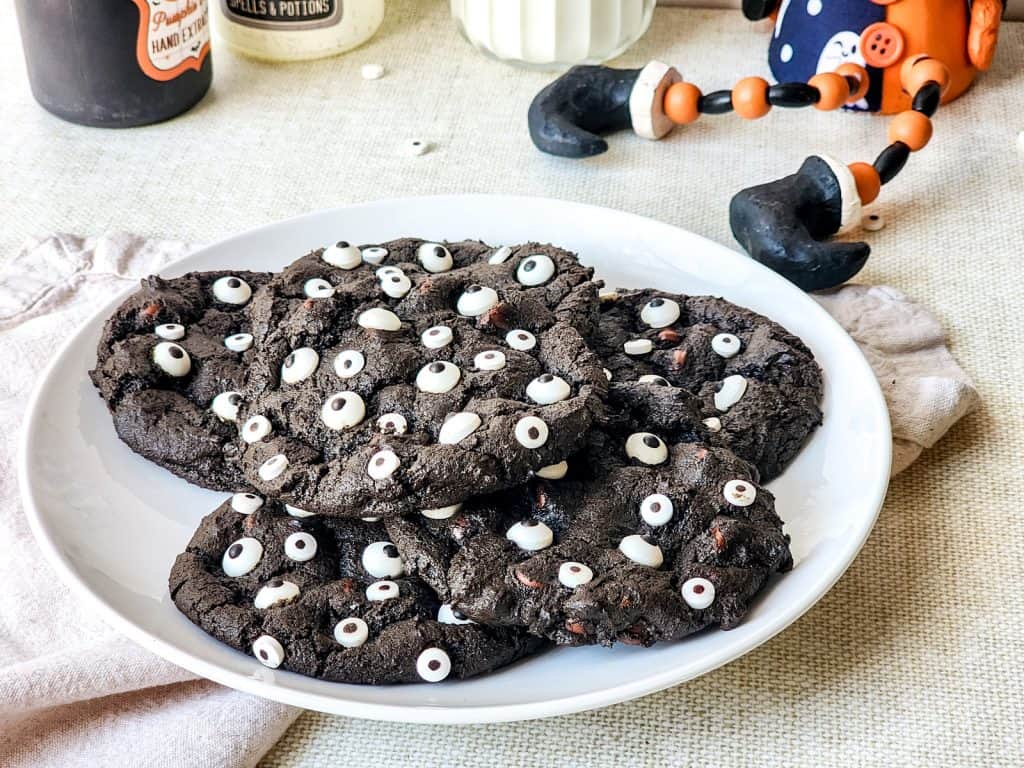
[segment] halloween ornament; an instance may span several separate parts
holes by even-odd
[[[657,139],[704,116],[734,112],[746,120],[762,118],[775,108],[849,109],[894,114],[888,128],[889,144],[872,163],[858,162],[848,165],[823,155],[810,156],[795,175],[741,191],[730,204],[730,223],[734,236],[750,255],[806,290],[826,289],[847,281],[863,267],[871,250],[865,242],[830,242],[827,238],[860,224],[862,206],[869,205],[903,168],[911,154],[927,146],[933,131],[931,119],[940,106],[965,91],[977,73],[991,64],[1003,5],[1001,0],[744,0],[743,11],[750,20],[776,16],[769,56],[771,70],[782,82],[771,84],[759,77],[742,78],[732,89],[704,93],[695,84],[686,82],[675,68],[655,60],[641,69],[621,70],[600,66],[576,66],[542,90],[533,100],[527,117],[531,137],[539,150],[562,157],[583,158],[606,152],[608,145],[602,134],[629,128],[644,138]]]

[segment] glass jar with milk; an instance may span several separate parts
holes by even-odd
[[[642,36],[650,23],[656,0],[451,0],[452,14],[465,37],[483,52],[503,61],[539,69],[554,69],[581,63],[600,63],[619,55]]]

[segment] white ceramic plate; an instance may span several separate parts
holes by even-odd
[[[27,413],[19,469],[24,504],[40,546],[57,572],[119,630],[156,653],[203,676],[232,687],[302,707],[351,716],[415,722],[471,723],[534,718],[595,708],[641,696],[698,676],[746,653],[788,626],[825,594],[853,560],[872,527],[885,494],[890,462],[890,433],[886,408],[873,374],[853,342],[815,302],[781,278],[741,254],[678,228],[613,210],[542,199],[492,196],[451,196],[382,201],[316,213],[245,233],[201,250],[163,271],[166,276],[207,269],[275,270],[312,248],[335,241],[376,242],[407,235],[444,239],[480,238],[493,244],[546,240],[577,251],[611,285],[717,294],[780,321],[808,343],[825,371],[825,422],[786,473],[770,485],[791,538],[797,567],[767,588],[741,626],[729,632],[708,631],[685,640],[648,649],[634,647],[558,649],[472,681],[383,687],[341,685],[265,668],[253,658],[210,639],[175,610],[166,587],[167,573],[201,518],[226,496],[195,488],[135,455],[117,439],[104,406],[87,378],[103,321],[123,295],[82,327],[58,354],[37,388]]]

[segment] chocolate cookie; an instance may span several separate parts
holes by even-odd
[[[257,354],[250,364],[247,395],[240,412],[244,472],[257,491],[315,513],[360,517],[399,514],[446,507],[473,496],[512,487],[577,451],[600,410],[607,383],[600,362],[575,327],[560,318],[596,312],[596,287],[570,253],[533,243],[501,253],[475,242],[441,245],[401,239],[373,249],[340,244],[300,259],[256,294],[251,309]],[[366,264],[371,255],[386,265]]]
[[[488,625],[520,627],[566,645],[627,643],[645,645],[680,638],[713,624],[729,630],[741,621],[753,599],[771,575],[791,568],[790,549],[770,493],[753,481],[757,470],[725,449],[638,439],[635,445],[602,444],[598,433],[592,455],[610,457],[607,465],[570,470],[563,480],[537,479],[520,491],[472,501],[446,519],[390,519],[386,522],[392,540],[412,570],[434,586],[463,613]],[[615,453],[628,451],[631,464]]]
[[[663,385],[684,390],[697,398],[708,444],[727,447],[757,466],[764,481],[777,477],[821,421],[822,378],[820,369],[802,341],[776,323],[752,311],[710,296],[685,296],[653,290],[603,292],[598,327],[588,339],[602,359],[612,381],[626,385],[638,382],[649,388]]]
[[[264,665],[331,681],[364,684],[417,682],[469,677],[502,667],[540,648],[544,642],[516,628],[492,628],[476,624],[443,602],[420,580],[406,575],[403,561],[380,524],[358,520],[291,516],[284,508],[250,493],[238,493],[203,520],[184,553],[175,560],[169,579],[170,594],[177,607],[195,624],[219,640],[258,659]]]
[[[139,454],[195,484],[218,490],[233,490],[245,485],[231,445],[237,437],[236,419],[246,372],[253,353],[248,313],[252,293],[269,279],[268,274],[243,272],[205,272],[169,279],[151,277],[142,281],[141,289],[127,299],[106,322],[97,350],[97,367],[89,375],[109,408],[119,437]]]

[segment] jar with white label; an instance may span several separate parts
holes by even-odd
[[[651,22],[655,0],[451,0],[451,12],[464,36],[481,51],[500,60],[537,69],[554,69],[582,63],[597,64],[615,57],[627,49],[645,33]]]
[[[385,0],[210,0],[219,12],[214,14],[216,31],[221,40],[231,48],[250,57],[272,61],[297,61],[332,56],[359,46],[373,36],[383,20]]]

